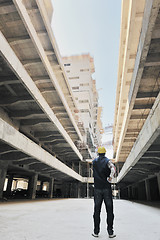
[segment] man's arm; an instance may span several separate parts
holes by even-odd
[[[110,168],[111,172],[108,180],[111,181],[113,179],[116,172],[116,169],[113,163],[109,160],[108,163],[108,167]]]

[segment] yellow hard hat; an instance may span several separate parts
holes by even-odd
[[[105,147],[99,147],[98,149],[98,153],[106,153],[106,151]]]

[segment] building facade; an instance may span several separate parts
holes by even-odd
[[[101,144],[102,123],[100,119],[101,117],[101,113],[100,109],[98,105],[98,93],[96,89],[96,81],[91,77],[95,70],[93,58],[88,54],[82,55],[73,56],[67,57],[63,57],[64,66],[66,71],[71,88],[73,92],[78,109],[77,116],[79,123],[83,125],[85,130],[85,138],[84,140],[90,148],[93,153],[95,148]]]

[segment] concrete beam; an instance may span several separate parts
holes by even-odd
[[[31,126],[33,125],[44,124],[42,123],[47,124],[51,124],[50,120],[46,118],[42,119],[44,118],[39,118],[37,119],[25,119],[21,121],[21,125],[24,126]]]
[[[9,14],[11,13],[16,12],[16,8],[15,7],[11,1],[5,1],[4,3],[0,3],[0,15]]]
[[[119,174],[117,178],[117,181],[120,182],[123,178],[132,168],[139,160],[144,154],[154,141],[160,134],[160,92],[149,115],[143,126],[142,130],[141,130],[139,135],[128,157]]]
[[[0,86],[6,85],[19,84],[20,84],[19,80],[13,80],[3,81],[3,77],[0,83]]]
[[[58,93],[61,100],[64,105],[67,112],[72,123],[75,128],[78,135],[81,141],[83,141],[83,138],[79,130],[71,111],[69,107],[65,97],[60,86],[54,73],[51,65],[44,50],[40,40],[34,27],[28,14],[27,10],[22,2],[18,0],[13,0],[14,3],[20,15],[32,40],[33,44],[34,44],[41,59],[50,78]],[[50,23],[48,19],[48,25],[46,26],[50,26]],[[40,7],[40,0],[37,5]],[[41,6],[43,4],[45,3],[41,2]]]
[[[79,181],[83,182],[83,178],[78,174],[61,162],[49,153],[43,149],[38,145],[21,133],[4,121],[5,120],[0,119],[0,140],[22,152],[26,154],[30,157],[32,157],[45,164],[73,178],[78,180]]]
[[[23,119],[32,117],[37,116],[44,116],[44,113],[40,110],[33,110],[35,111],[30,110],[26,111],[27,110],[15,110],[14,112],[10,113],[10,117],[14,119]]]
[[[0,98],[0,107],[3,107],[12,105],[21,103],[25,102],[23,103],[30,102],[35,102],[35,100],[30,96],[17,97],[13,96],[14,97],[10,96],[10,98]]]
[[[36,137],[46,137],[53,136],[58,134],[59,136],[59,132],[57,131],[46,131],[42,132],[35,132],[34,135]]]
[[[135,104],[133,108],[134,109],[151,109],[153,105],[154,104],[148,104],[150,103],[146,104]]]
[[[37,59],[31,59],[23,60],[21,61],[24,66],[26,67],[30,67],[32,65],[42,64],[42,62],[40,58],[35,58]]]
[[[155,91],[157,92],[138,92],[136,98],[140,99],[143,98],[141,99],[146,98],[153,98],[157,97],[157,96],[159,92]]]
[[[72,140],[63,127],[54,113],[51,109],[46,101],[34,83],[13,51],[7,41],[4,37],[2,33],[0,33],[0,40],[1,44],[0,47],[0,51],[2,55],[15,73],[18,78],[19,78],[33,98],[34,99],[38,102],[38,104],[50,120],[56,127],[63,136],[68,143],[69,143],[73,150],[77,155],[80,160],[82,160],[82,156],[75,145]]]

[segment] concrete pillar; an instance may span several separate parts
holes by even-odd
[[[47,197],[52,198],[53,198],[53,188],[54,182],[54,178],[51,178],[49,182],[49,196]]]
[[[29,198],[34,199],[36,198],[36,190],[37,188],[38,174],[36,173],[30,178],[29,183],[28,189],[29,191]]]
[[[119,174],[120,170],[119,171],[120,167],[119,169],[119,164],[117,164],[116,166],[117,172],[117,176]]]
[[[87,181],[87,198],[89,198],[89,183]]]
[[[120,199],[120,188],[118,188],[118,199]]]
[[[75,170],[75,164],[76,163],[72,162],[72,170]]]
[[[157,176],[158,187],[159,191],[159,197],[160,195],[160,172]]]
[[[127,187],[128,191],[128,199],[131,199],[131,194],[130,187],[131,186]]]
[[[43,183],[45,182],[41,181],[40,188],[41,192],[43,189]]]
[[[8,164],[8,162],[6,161],[2,161],[1,159],[0,164],[0,199],[4,198],[3,197],[3,192],[5,180],[7,172]]]
[[[8,180],[6,192],[7,196],[10,196],[11,194],[12,187],[13,179],[13,175],[9,175],[8,178]]]
[[[76,196],[75,196],[77,199],[79,194],[78,189],[78,185],[79,187],[78,181],[76,184],[75,182],[75,186],[76,190],[75,188],[76,192]]]
[[[88,162],[87,165],[87,177],[90,177],[90,167]]]
[[[82,165],[80,161],[79,164],[79,175],[82,175]]]
[[[78,198],[81,198],[81,185],[82,184],[78,183]]]
[[[146,179],[145,182],[146,195],[147,201],[150,201],[151,199],[150,186],[149,179]]]

